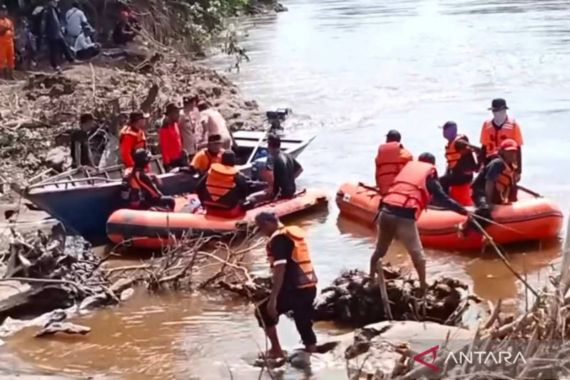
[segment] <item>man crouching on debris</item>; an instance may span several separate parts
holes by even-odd
[[[256,308],[256,316],[261,327],[263,327],[271,345],[270,351],[265,354],[265,358],[270,359],[283,358],[284,354],[280,344],[276,328],[278,321],[279,315],[292,311],[295,324],[307,352],[316,352],[316,337],[312,327],[313,303],[316,296],[316,290],[317,278],[311,262],[310,254],[304,236],[304,232],[301,228],[294,226],[285,227],[274,213],[268,212],[261,212],[256,216],[255,221],[262,234],[270,237],[266,247],[267,255],[273,274],[271,296]]]
[[[435,164],[435,157],[430,153],[421,153],[417,161],[408,162],[394,180],[382,200],[378,217],[378,233],[376,247],[370,261],[370,278],[374,280],[381,262],[394,238],[399,239],[410,255],[414,266],[418,274],[421,289],[425,292],[427,288],[425,259],[422,245],[416,223],[417,219],[430,203],[432,199],[439,205],[463,215],[469,215],[466,209],[447,195],[438,180]]]

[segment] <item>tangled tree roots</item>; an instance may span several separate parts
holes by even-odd
[[[426,320],[453,325],[460,323],[461,316],[468,306],[470,301],[480,302],[476,297],[467,295],[467,286],[459,281],[454,279],[443,277],[437,280],[429,287],[425,298],[421,297],[419,282],[404,278],[399,271],[387,266],[384,270],[384,274],[393,317],[397,320],[415,320],[422,321]],[[372,323],[382,321],[386,319],[380,298],[380,291],[378,285],[370,283],[370,279],[364,272],[357,270],[351,270],[341,274],[329,287],[323,289],[317,300],[315,308],[315,321],[332,321],[343,324],[355,326],[362,326]],[[223,288],[246,298],[254,302],[258,302],[269,296],[271,288],[271,279],[254,277],[251,281],[221,281],[217,284]]]
[[[476,299],[473,297],[466,297],[467,286],[457,280],[445,277],[437,279],[428,289],[426,296],[422,297],[418,282],[402,276],[400,272],[388,266],[384,270],[384,275],[393,318],[397,320],[428,320],[441,323],[455,324],[462,313],[468,299]],[[371,283],[367,274],[358,270],[349,270],[334,280],[332,285],[322,290],[316,305],[316,319],[334,321],[350,325],[361,326],[386,319],[381,301],[379,286]]]

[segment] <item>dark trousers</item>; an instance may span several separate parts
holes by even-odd
[[[304,345],[312,345],[316,344],[316,336],[313,330],[313,316],[314,308],[313,304],[317,293],[316,287],[289,290],[282,290],[277,299],[277,309],[278,315],[284,314],[289,312],[293,312],[293,317],[297,330],[300,335]],[[261,328],[262,327],[272,327],[277,325],[279,317],[275,319],[269,317],[267,313],[267,306],[269,298],[258,306],[255,314]]]
[[[96,56],[100,53],[100,49],[95,46],[92,46],[92,47],[82,50],[76,52],[76,55],[77,59],[82,60],[88,60]]]
[[[164,167],[167,172],[175,168],[180,167],[188,167],[188,162],[186,158],[186,157],[185,153],[182,157],[176,160],[172,161],[168,164],[165,164]]]
[[[158,207],[168,209],[169,211],[173,211],[175,207],[175,201],[173,197],[169,196],[159,196],[161,197],[151,199],[144,202],[142,209],[149,209],[153,207]]]
[[[49,40],[48,38],[47,42],[49,53],[50,64],[55,70],[59,65],[59,60],[63,54],[68,62],[73,62],[74,59],[69,48],[66,43],[63,39],[59,39]]]

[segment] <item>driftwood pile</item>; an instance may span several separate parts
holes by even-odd
[[[468,306],[470,302],[480,302],[476,297],[466,294],[467,286],[459,281],[454,279],[444,277],[437,280],[429,287],[425,299],[420,294],[419,283],[405,277],[396,269],[386,266],[384,272],[393,317],[397,320],[407,320],[430,321],[452,325],[460,324],[462,315]],[[353,326],[364,326],[371,323],[387,320],[380,299],[380,291],[378,285],[370,283],[367,274],[358,270],[352,270],[343,273],[328,287],[324,288],[316,301],[314,317],[315,321],[333,321],[341,324]],[[271,279],[267,277],[254,277],[244,281],[219,281],[218,286],[248,299],[253,302],[258,302],[269,296],[271,288]]]
[[[424,299],[419,288],[419,282],[403,276],[400,271],[389,266],[384,266],[384,276],[393,319],[398,320],[406,320],[429,321],[453,325],[460,323],[462,314],[470,301],[479,302],[476,297],[467,295],[467,285],[455,279],[444,277],[438,278],[428,289]],[[362,326],[387,319],[383,309],[378,285],[370,283],[368,275],[360,270],[353,270],[342,273],[331,285],[322,290],[315,307],[315,312],[317,320],[333,321],[347,325]]]
[[[22,284],[21,290],[12,296],[0,299],[0,320],[10,317],[14,318],[34,316],[59,308],[66,308],[90,298],[95,297],[105,304],[110,304],[118,302],[118,297],[108,286],[110,285],[101,266],[103,261],[95,256],[87,243],[74,239],[68,239],[63,228],[58,224],[52,228],[51,234],[45,234],[41,231],[24,236],[13,230],[7,251],[2,253],[3,277],[0,281],[0,286],[11,286],[15,283]]]

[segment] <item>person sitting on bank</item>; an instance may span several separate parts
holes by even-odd
[[[173,197],[163,195],[158,188],[156,184],[160,185],[160,180],[155,174],[148,174],[146,169],[148,166],[152,157],[150,152],[145,149],[137,149],[133,155],[135,165],[133,169],[125,178],[129,190],[128,203],[129,208],[147,210],[153,207],[165,208],[168,211],[173,211],[175,206],[175,201]]]
[[[113,28],[112,38],[113,42],[118,45],[125,45],[133,41],[141,29],[136,18],[132,15],[130,11],[126,10],[122,10],[119,14],[119,20],[114,29]]]
[[[173,103],[169,103],[166,108],[164,124],[159,128],[159,141],[162,155],[162,159],[166,170],[168,171],[174,168],[188,166],[187,157],[182,148],[182,143],[179,126],[180,108]]]
[[[480,142],[482,146],[480,162],[481,165],[486,165],[497,156],[502,141],[509,139],[513,140],[518,144],[517,159],[517,173],[522,174],[522,152],[521,148],[523,144],[523,139],[520,126],[516,120],[507,114],[508,107],[505,99],[498,98],[492,100],[492,104],[489,109],[493,114],[493,118],[485,121],[481,130]]]
[[[146,135],[145,132],[147,126],[147,122],[150,115],[142,112],[132,112],[129,116],[129,123],[121,129],[119,137],[119,147],[121,160],[126,169],[134,167],[135,162],[133,156],[134,152],[138,149],[147,149]]]
[[[375,160],[376,169],[375,172],[376,185],[381,195],[385,194],[388,190],[394,179],[397,175],[407,163],[413,160],[413,156],[409,151],[405,149],[401,143],[401,134],[396,130],[390,130],[386,136],[386,142],[379,146]]]
[[[244,204],[250,189],[246,177],[239,172],[236,166],[236,157],[233,151],[226,151],[222,154],[221,163],[213,163],[206,176],[203,177],[198,184],[196,191],[202,204],[206,210],[206,214],[227,218],[236,218],[244,215],[245,211]]]
[[[73,45],[71,45],[77,59],[84,61],[93,58],[98,55],[101,51],[101,46],[97,43],[93,42],[88,29],[88,25],[83,25],[84,29],[75,39]]]
[[[280,315],[292,311],[296,327],[307,352],[315,352],[317,340],[312,325],[314,310],[313,304],[316,296],[317,277],[311,261],[311,257],[303,229],[296,226],[284,226],[274,213],[264,211],[255,216],[255,222],[262,234],[269,237],[266,247],[267,256],[273,274],[271,295],[256,308],[255,314],[260,327],[264,328],[271,345],[269,351],[265,353],[265,358],[270,359],[282,358],[284,354],[278,336],[276,328]]]
[[[505,205],[517,201],[517,184],[521,177],[517,172],[517,167],[519,147],[515,140],[509,139],[505,139],[500,146],[499,155],[492,159],[478,175],[472,185],[473,201],[476,207],[475,215],[491,220],[491,213],[495,205]],[[489,222],[482,219],[478,219],[479,224],[484,228]]]
[[[448,121],[442,126],[443,132],[443,136],[448,142],[445,148],[445,154],[447,165],[445,174],[439,178],[443,190],[455,200],[464,206],[468,206],[472,205],[471,194],[471,185],[473,178],[473,173],[477,171],[478,165],[473,154],[474,150],[470,144],[466,135],[458,135],[457,130],[457,124],[452,121]]]
[[[210,168],[212,164],[221,162],[221,158],[224,151],[222,148],[222,140],[220,135],[212,135],[208,137],[208,146],[197,153],[193,158],[191,163],[191,167],[195,170],[202,174],[207,173]]]
[[[394,239],[400,240],[408,252],[418,275],[421,287],[425,292],[427,288],[425,259],[422,245],[416,223],[419,216],[428,206],[432,198],[437,201],[439,205],[463,215],[468,215],[467,209],[449,197],[443,190],[439,182],[435,165],[435,157],[430,153],[422,153],[417,160],[409,162],[396,177],[393,183],[381,201],[380,210],[378,217],[378,229],[376,247],[370,259],[370,277],[374,282],[378,267],[381,267],[382,260]]]
[[[88,113],[80,114],[79,125],[79,129],[74,130],[71,134],[70,139],[70,146],[72,162],[72,167],[75,168],[82,166],[86,166],[95,167],[94,161],[89,142],[89,137],[97,125],[92,114]]]

